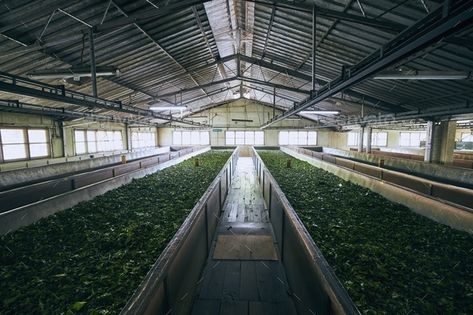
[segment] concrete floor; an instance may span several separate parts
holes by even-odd
[[[274,246],[274,238],[267,211],[265,208],[262,193],[256,177],[256,173],[251,157],[240,157],[238,161],[233,179],[216,232],[210,254],[196,293],[192,314],[297,314],[292,300],[288,293],[288,288],[283,266],[277,255],[273,261],[268,255],[268,260],[256,260],[250,258],[265,255],[263,251],[268,253],[268,246]],[[219,236],[235,237],[234,242],[227,242],[229,256],[225,259],[214,259],[214,252],[217,240]],[[271,237],[273,244],[269,245],[263,242],[252,246],[238,244],[238,240],[243,236],[253,236],[254,239]]]

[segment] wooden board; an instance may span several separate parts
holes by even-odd
[[[278,260],[272,237],[268,235],[218,235],[213,259],[220,260]]]

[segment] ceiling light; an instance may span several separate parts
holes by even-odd
[[[32,71],[26,75],[31,79],[64,79],[71,78],[78,79],[82,77],[91,77],[92,75],[90,69],[82,68],[69,68],[65,69],[49,69]],[[108,67],[97,67],[96,76],[117,76],[120,74],[119,70],[114,68]]]
[[[451,71],[418,71],[402,72],[387,72],[378,74],[374,76],[374,79],[381,80],[465,80],[471,78],[471,73],[467,72]]]
[[[299,114],[305,114],[322,115],[335,115],[340,114],[340,111],[321,110],[316,110],[314,111],[300,111]]]

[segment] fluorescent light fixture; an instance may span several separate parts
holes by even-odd
[[[414,71],[404,72],[398,71],[400,72],[391,72],[379,73],[372,78],[379,80],[465,80],[471,78],[471,72],[446,71]]]
[[[152,106],[148,109],[154,111],[182,111],[186,109],[188,107],[182,106]]]
[[[237,93],[233,93],[233,98],[236,99],[240,98],[240,94],[238,91]]]
[[[82,68],[69,68],[67,69],[52,69],[38,70],[28,73],[27,76],[31,79],[54,79],[58,78],[63,79],[71,78],[78,79],[82,77],[92,77],[90,69]],[[96,76],[118,76],[120,73],[118,69],[107,67],[97,67]]]
[[[313,111],[300,111],[299,114],[305,114],[322,115],[335,115],[340,114],[340,111],[321,110],[315,110]]]

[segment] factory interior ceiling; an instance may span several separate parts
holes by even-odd
[[[240,99],[247,99],[279,109],[283,112],[265,123],[262,129],[293,115],[302,115],[321,127],[341,127],[346,117],[363,114],[359,123],[371,115],[391,115],[403,119],[463,118],[472,113],[473,81],[473,1],[403,0],[340,0],[318,1],[221,0],[207,1],[109,0],[51,1],[3,0],[0,7],[0,111],[42,113],[66,119],[85,117],[124,119],[132,123],[167,125],[173,122],[199,128],[203,125],[188,120],[194,113]],[[299,112],[307,109],[340,111],[338,117],[304,115]],[[158,111],[150,107],[186,106],[183,112]]]

